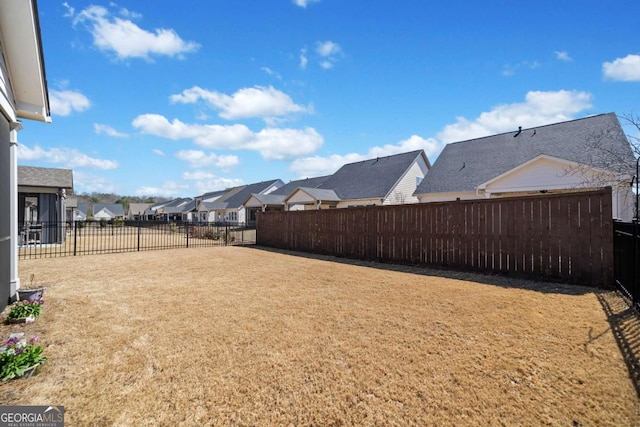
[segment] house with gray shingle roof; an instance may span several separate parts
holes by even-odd
[[[315,188],[299,187],[288,195],[285,200],[287,210],[337,208],[378,205],[417,203],[418,199],[413,194],[418,184],[429,171],[431,165],[423,149],[409,152],[356,162],[344,165]]]
[[[209,222],[221,222],[244,223],[247,221],[247,210],[244,203],[251,194],[263,195],[267,195],[272,193],[284,185],[283,181],[279,179],[275,179],[231,188],[225,191],[223,195],[209,202],[201,202],[198,206],[198,212],[205,213]]]
[[[429,202],[517,196],[531,196],[543,193],[567,192],[611,186],[613,193],[613,217],[622,220],[630,220],[633,215],[633,197],[630,184],[635,172],[635,160],[632,150],[615,114],[610,113],[510,132],[448,144],[437,159],[430,171],[414,192],[421,202]]]
[[[127,218],[130,220],[134,220],[136,221],[145,219],[145,212],[151,207],[152,203],[130,203],[128,209]]]
[[[64,239],[64,228],[59,225],[73,218],[67,218],[66,199],[73,193],[73,170],[65,169],[24,166],[18,166],[18,231],[22,242],[53,243],[61,243]]]
[[[124,219],[125,213],[123,205],[118,203],[105,204],[103,203],[97,203],[93,205],[93,218],[97,220],[102,219],[112,220],[115,219]]]
[[[256,214],[259,210],[263,212],[270,211],[283,211],[285,208],[285,199],[294,191],[299,187],[310,188],[316,188],[329,178],[329,176],[320,176],[322,177],[309,178],[291,181],[283,186],[268,194],[258,194],[254,193],[250,195],[243,203],[246,210],[247,223],[253,223],[256,219]]]

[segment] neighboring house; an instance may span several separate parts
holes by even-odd
[[[20,286],[18,270],[18,245],[19,241],[18,224],[18,179],[17,156],[18,132],[22,127],[21,118],[43,122],[51,122],[50,108],[37,5],[36,0],[0,0],[0,311],[16,296],[16,291]]]
[[[323,176],[321,177],[309,178],[292,181],[275,190],[268,194],[252,194],[242,203],[246,210],[246,219],[248,223],[253,223],[256,219],[256,213],[260,211],[264,212],[269,211],[283,211],[285,207],[285,199],[299,187],[310,188],[316,188],[329,178],[329,176]]]
[[[18,231],[20,238],[20,244],[29,243],[63,243],[65,235],[65,231],[63,225],[67,220],[66,204],[67,194],[71,195],[73,191],[73,174],[71,170],[65,169],[49,168],[26,166],[18,166]]]
[[[195,204],[193,199],[189,198],[179,198],[168,201],[152,205],[146,213],[149,220],[150,219],[165,221],[172,221],[177,222],[190,220],[192,211],[195,211]]]
[[[361,206],[417,203],[418,199],[413,194],[418,184],[427,174],[431,165],[423,149],[410,152],[346,164],[315,188],[299,187],[286,197],[285,202],[286,210],[311,209],[341,208]]]
[[[85,221],[90,211],[89,210],[89,205],[86,203],[78,203],[77,207],[74,211],[73,220],[76,221]]]
[[[247,210],[243,203],[253,194],[263,195],[267,195],[272,193],[284,185],[283,180],[277,179],[232,188],[228,190],[222,195],[209,202],[202,201],[197,205],[197,210],[201,215],[201,219],[205,213],[208,222],[221,222],[244,223],[247,221]]]
[[[130,203],[129,206],[127,217],[129,220],[133,220],[137,221],[141,220],[145,220],[145,211],[151,207],[152,203]]]
[[[108,220],[121,219],[123,220],[125,217],[125,213],[123,205],[118,203],[107,204],[99,203],[95,203],[93,206],[93,219],[96,220],[104,219]]]
[[[529,196],[544,193],[555,193],[592,189],[611,185],[613,194],[613,218],[628,221],[633,217],[633,196],[630,184],[635,172],[635,160],[632,150],[615,114],[609,113],[585,118],[448,144],[444,149],[425,178],[414,192],[421,202],[431,202],[517,196]]]

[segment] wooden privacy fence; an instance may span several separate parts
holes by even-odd
[[[327,210],[260,213],[257,218],[256,243],[262,246],[383,262],[413,264],[489,272],[562,281],[595,286],[613,286],[613,244],[612,197],[610,187],[602,190],[530,197],[382,206]]]

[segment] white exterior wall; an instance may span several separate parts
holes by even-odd
[[[421,194],[417,196],[422,203],[461,200],[470,200],[482,198],[490,198],[528,196],[534,196],[542,190],[553,192],[565,192],[584,191],[608,186],[612,186],[612,218],[624,221],[632,221],[635,200],[628,181],[618,183],[612,180],[608,181],[606,176],[602,172],[586,170],[576,173],[576,165],[559,159],[547,157],[541,157],[526,164],[520,166],[480,186],[480,190],[476,192],[461,192]]]
[[[472,200],[484,198],[483,196],[479,195],[475,192],[452,192],[448,193],[437,193],[417,194],[420,203],[454,201],[458,199],[463,200]]]
[[[262,204],[257,198],[252,195],[247,201],[244,205],[246,209],[247,208],[262,208]]]
[[[417,187],[417,178],[422,179],[428,172],[428,168],[421,155],[419,156],[392,190],[383,202],[384,205],[393,204],[419,203],[419,198],[413,195]]]
[[[486,193],[493,193],[549,190],[558,189],[572,189],[594,187],[588,183],[598,180],[600,188],[602,179],[597,174],[590,171],[578,172],[576,165],[559,159],[545,157],[541,157],[531,162],[513,169],[504,175],[489,182],[485,187]]]

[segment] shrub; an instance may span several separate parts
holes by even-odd
[[[121,218],[115,218],[113,221],[113,226],[116,227],[120,227],[124,226],[125,220]]]
[[[106,218],[101,218],[100,217],[99,224],[101,228],[105,228],[107,224],[107,222]]]

